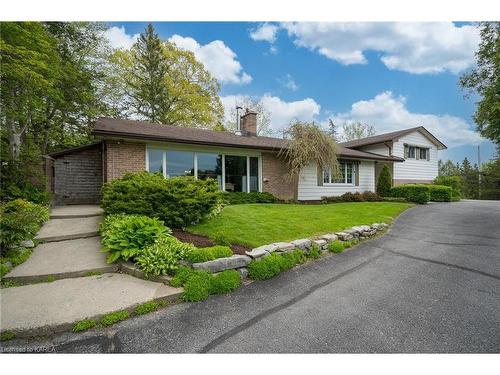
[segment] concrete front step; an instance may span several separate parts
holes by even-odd
[[[68,206],[56,206],[51,209],[50,218],[53,219],[79,218],[82,218],[95,216],[99,216],[103,215],[103,209],[96,205],[70,205]]]
[[[119,267],[117,264],[107,264],[106,259],[106,254],[101,251],[100,237],[92,237],[88,238],[46,243],[40,245],[35,248],[32,255],[27,261],[16,267],[5,276],[4,279],[18,282],[23,284],[42,281],[46,281],[49,276],[58,279],[80,277],[88,275],[90,273],[97,273],[116,272]]]
[[[99,235],[99,225],[102,220],[102,216],[90,216],[92,217],[56,219],[51,219],[44,224],[34,239],[41,241],[48,242],[60,241],[83,238],[94,237]]]
[[[43,283],[0,289],[0,296],[1,319],[0,326],[1,331],[12,331],[19,337],[34,335],[43,335],[70,329],[75,322],[88,318],[97,320],[104,315],[111,312],[125,309],[131,311],[138,305],[151,300],[177,300],[182,292],[182,288],[175,288],[159,283],[143,280],[127,275],[114,273],[87,277],[59,280],[48,283]]]

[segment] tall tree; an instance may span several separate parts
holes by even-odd
[[[500,22],[483,22],[479,24],[481,40],[476,55],[476,68],[460,77],[460,84],[464,89],[468,90],[468,96],[473,93],[478,94],[480,98],[474,116],[477,127],[481,135],[492,140],[500,149]]]
[[[243,97],[238,97],[235,102],[233,107],[231,107],[229,113],[226,117],[224,128],[229,131],[236,131],[236,119],[237,115],[236,108],[238,106],[243,108],[243,113],[240,110],[240,117],[247,109],[257,112],[257,135],[266,136],[270,136],[274,134],[274,133],[270,126],[271,118],[271,113],[265,108],[261,102],[252,98],[248,96]]]
[[[193,127],[214,127],[222,122],[223,114],[223,108],[219,96],[220,86],[217,81],[195,57],[193,53],[176,47],[173,43],[161,41],[150,24],[131,50],[120,50],[115,52],[110,60],[115,67],[115,76],[110,78],[108,82],[122,92],[115,99],[113,109],[123,117],[132,117],[139,118],[154,122],[170,125]]]
[[[475,199],[479,199],[479,171],[477,165],[471,165],[467,158],[465,158],[461,166],[461,173],[463,184],[463,188],[462,195],[466,198]]]
[[[446,162],[444,162],[440,159],[438,162],[438,175],[441,176],[447,177],[452,176],[456,176],[460,175],[460,168],[450,160],[446,160]]]
[[[329,119],[327,133],[337,142],[339,141],[339,137],[338,133],[337,126],[333,121],[332,119]]]
[[[147,119],[152,122],[161,122],[160,118],[166,105],[168,96],[167,88],[165,84],[167,73],[167,62],[164,55],[164,51],[162,41],[154,31],[152,24],[149,24],[144,33],[141,34],[138,40],[134,45],[132,51],[132,65],[130,71],[130,93],[132,100],[132,104],[137,114]]]
[[[343,135],[342,140],[345,142],[364,138],[375,135],[375,126],[360,122],[353,122],[351,123],[343,123]]]

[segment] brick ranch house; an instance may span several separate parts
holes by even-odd
[[[248,112],[241,117],[238,134],[200,129],[169,126],[138,121],[101,118],[97,120],[93,133],[99,142],[50,154],[45,158],[49,189],[54,194],[54,204],[94,204],[100,201],[102,184],[122,176],[126,173],[142,171],[161,172],[166,178],[174,176],[193,176],[197,178],[212,178],[218,181],[221,190],[239,192],[267,191],[284,200],[318,200],[325,196],[334,196],[349,192],[375,191],[376,182],[383,166],[388,165],[392,173],[394,185],[409,183],[430,183],[437,175],[438,151],[447,147],[423,127],[417,127],[339,144],[338,153],[341,175],[336,177],[327,170],[322,170],[313,163],[304,168],[296,180],[289,179],[287,164],[278,157],[279,150],[285,145],[284,139],[256,136],[256,112]]]

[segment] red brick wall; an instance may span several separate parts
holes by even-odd
[[[280,199],[287,200],[295,200],[297,197],[298,179],[290,180],[287,174],[288,172],[288,166],[285,161],[282,160],[277,157],[277,153],[263,152],[262,155],[262,165],[263,191],[271,193]]]
[[[145,170],[145,159],[146,145],[143,143],[136,143],[117,141],[106,141],[105,162],[104,160],[105,168],[105,182],[111,181],[111,180],[122,177],[126,172],[137,172]]]

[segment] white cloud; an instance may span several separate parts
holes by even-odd
[[[302,100],[287,102],[278,97],[266,94],[259,99],[259,100],[263,107],[270,112],[270,126],[273,131],[280,130],[287,126],[292,120],[296,119],[306,121],[314,121],[319,114],[321,107],[313,98],[306,98]],[[245,97],[244,95],[228,95],[221,98],[225,111],[227,117],[233,107]]]
[[[113,48],[122,49],[127,49],[131,48],[138,38],[140,34],[136,34],[132,35],[127,34],[123,26],[119,27],[114,26],[107,29],[104,33],[105,38],[107,38]]]
[[[278,25],[267,23],[263,23],[256,28],[250,31],[250,38],[256,41],[266,41],[272,44],[276,39],[276,34],[279,29]]]
[[[445,114],[441,115],[418,113],[410,112],[406,107],[406,98],[401,96],[395,97],[391,91],[387,91],[379,94],[369,100],[362,100],[352,104],[350,111],[343,113],[339,113],[331,117],[333,121],[340,126],[345,122],[359,121],[370,124],[374,126],[378,134],[419,126],[423,126],[450,148],[464,145],[479,144],[484,140],[473,129],[473,127],[462,118]]]
[[[368,63],[364,54],[368,51],[376,51],[381,52],[380,59],[390,69],[403,71],[416,74],[449,72],[457,73],[473,65],[474,61],[474,54],[479,42],[479,33],[476,27],[469,25],[458,27],[451,22],[417,23],[391,23],[383,22],[371,23],[367,22],[359,23],[305,23],[284,23],[280,26],[287,30],[289,36],[294,37],[294,43],[298,46],[308,48],[344,65]]]
[[[180,48],[193,52],[197,59],[204,64],[207,70],[217,79],[222,83],[246,84],[252,82],[252,77],[244,71],[240,63],[237,59],[237,55],[220,40],[215,40],[205,45],[201,45],[194,39],[190,37],[185,37],[175,34],[168,40]]]
[[[288,74],[283,78],[278,78],[278,83],[279,83],[286,88],[292,91],[297,91],[299,87],[296,83],[293,77],[289,74]]]

